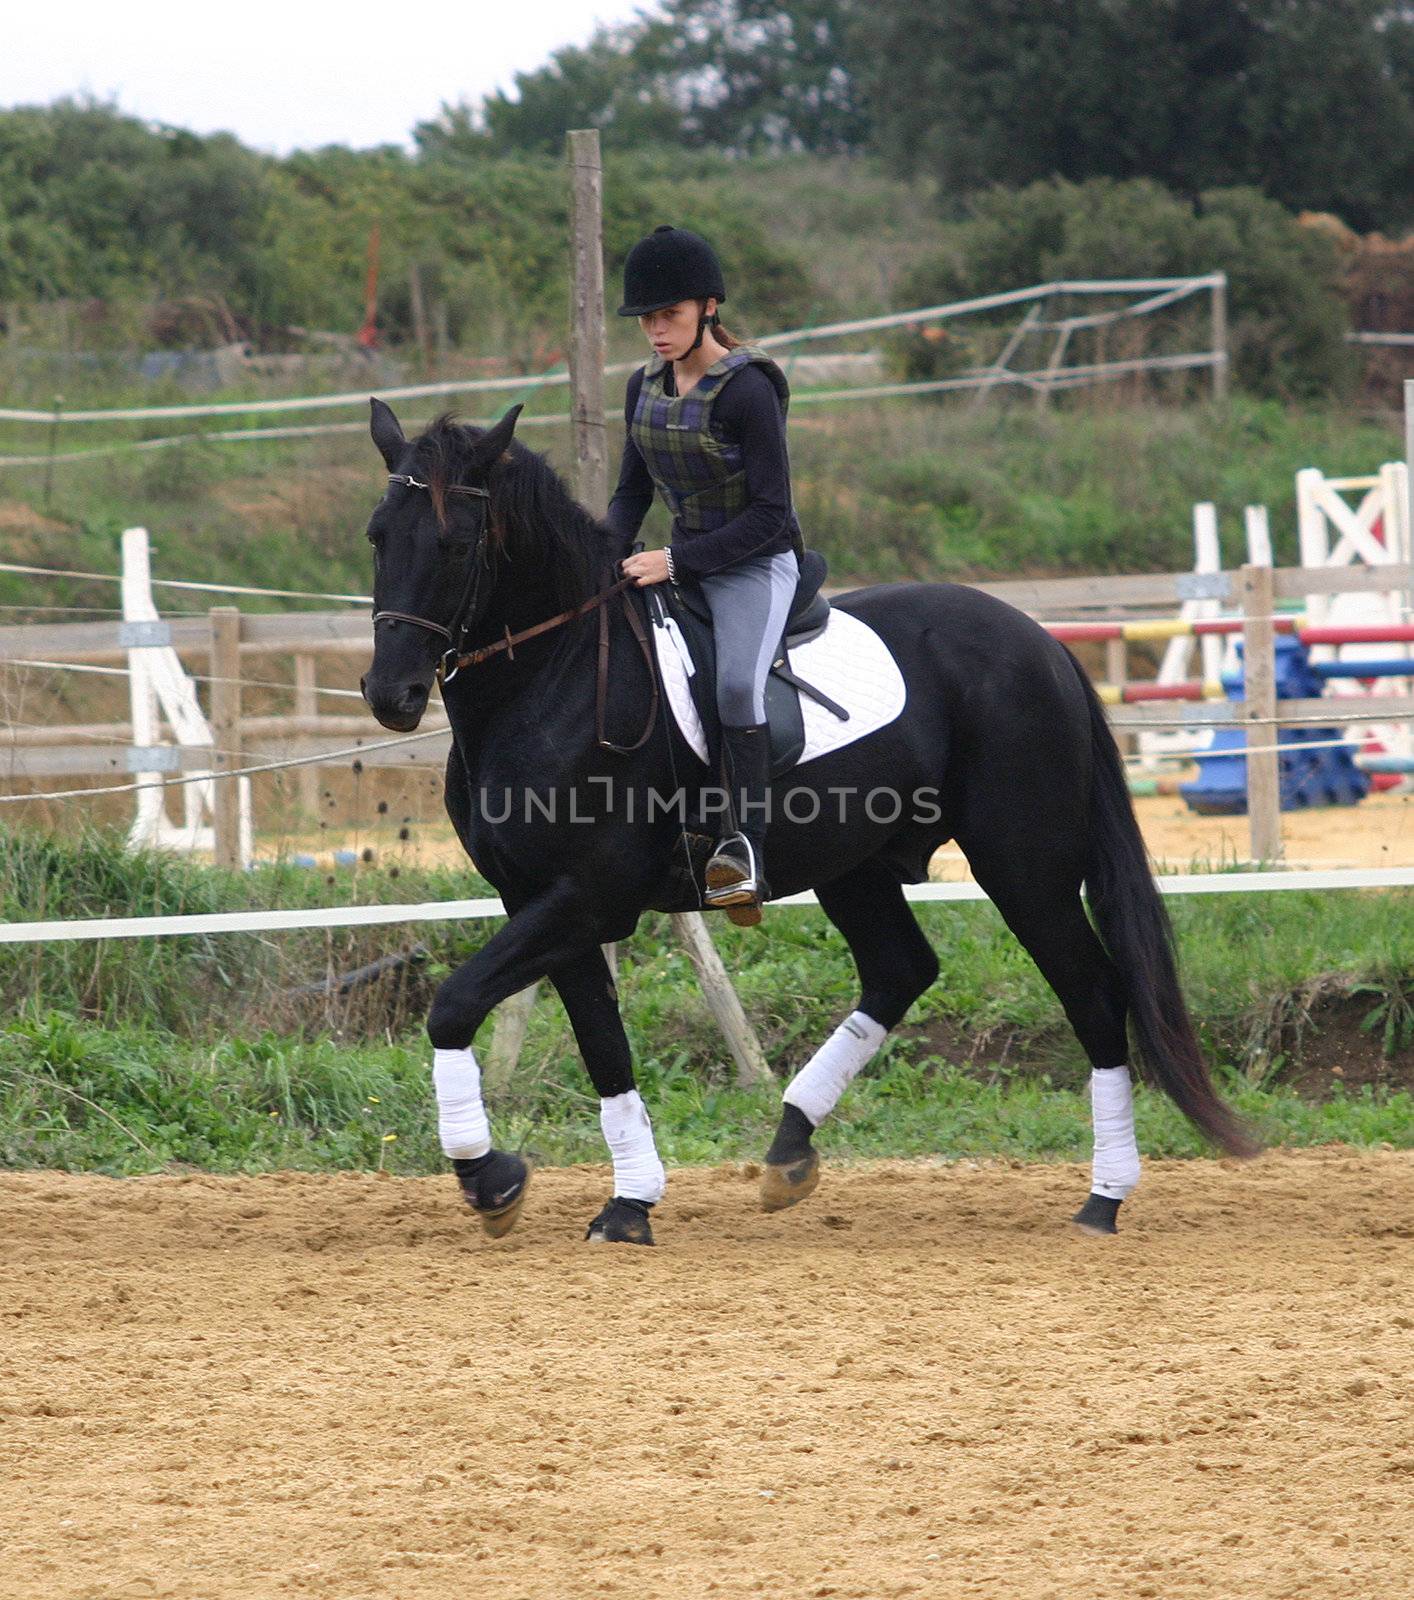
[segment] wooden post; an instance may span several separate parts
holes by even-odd
[[[1227,280],[1225,274],[1219,274],[1212,288],[1211,307],[1211,350],[1217,358],[1212,367],[1212,398],[1216,401],[1223,401],[1228,397],[1229,381],[1229,350],[1227,308]]]
[[[608,472],[604,393],[605,338],[602,239],[602,173],[598,130],[573,130],[567,136],[572,185],[572,273],[569,360],[575,462],[574,487],[577,499],[596,516],[603,516],[608,504]],[[673,927],[693,963],[705,997],[736,1063],[738,1083],[749,1087],[774,1081],[700,913],[674,914]],[[488,1091],[504,1087],[515,1068],[538,985],[510,997],[499,1007],[487,1073]],[[617,975],[616,949],[606,944],[604,951],[612,975]]]
[[[1405,454],[1409,477],[1411,499],[1414,500],[1414,377],[1404,380],[1403,390],[1405,423]],[[1414,505],[1411,505],[1411,518],[1414,518]],[[1410,545],[1414,545],[1413,538]]]
[[[1241,590],[1243,610],[1244,713],[1248,723],[1246,764],[1250,849],[1253,862],[1280,862],[1283,854],[1280,814],[1279,758],[1277,752],[1275,660],[1274,589],[1272,568],[1248,564],[1241,569]]]
[[[605,341],[602,248],[602,172],[598,130],[573,130],[567,136],[571,180],[572,270],[569,340],[569,362],[574,459],[573,486],[576,498],[597,517],[603,517],[608,504],[604,390]],[[515,1070],[538,984],[509,997],[498,1007],[487,1071],[488,1091],[504,1088]],[[617,971],[616,951],[604,946],[612,974]]]
[[[489,1094],[499,1094],[508,1087],[518,1061],[530,1017],[538,992],[537,983],[510,996],[496,1007],[493,1036],[487,1060],[486,1087]]]
[[[768,1085],[774,1081],[758,1041],[747,1019],[701,914],[692,912],[672,914],[672,926],[692,961],[705,998],[726,1040],[736,1065],[738,1086],[747,1088]]]
[[[1403,524],[1403,551],[1401,559],[1414,565],[1414,378],[1406,378],[1403,385],[1405,432],[1405,472],[1403,486],[1402,520]],[[1414,603],[1414,583],[1403,595],[1403,603],[1407,608]]]
[[[427,317],[421,270],[417,262],[413,262],[409,267],[410,308],[414,326],[414,337],[423,359],[425,373],[430,376],[434,366],[431,328]]]
[[[211,723],[214,746],[213,772],[218,776],[214,786],[214,856],[217,866],[239,869],[241,862],[240,823],[240,800],[238,780],[219,776],[241,766],[240,612],[235,607],[217,607],[210,610],[211,641],[212,705]]]
[[[572,267],[569,343],[572,426],[575,456],[574,487],[577,499],[598,518],[604,516],[608,501],[608,475],[605,422],[604,375],[606,352],[602,242],[602,172],[598,129],[569,131],[567,138],[571,171]]]
[[[1049,355],[1045,371],[1045,379],[1037,388],[1035,394],[1035,403],[1037,411],[1044,411],[1049,408],[1055,376],[1060,369],[1068,343],[1071,331],[1069,324],[1065,324],[1058,330],[1054,344]]]
[[[295,678],[294,705],[296,718],[315,718],[318,713],[317,678],[317,662],[314,655],[307,653],[297,653],[294,658]],[[317,815],[319,791],[319,767],[307,765],[297,769],[299,804],[312,820]]]
[[[1128,644],[1124,637],[1105,640],[1106,681],[1118,688],[1122,699],[1123,691],[1128,681]],[[1116,739],[1122,753],[1131,753],[1135,743],[1133,734],[1117,733]]]

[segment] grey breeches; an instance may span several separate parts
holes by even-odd
[[[799,564],[794,551],[752,558],[699,580],[713,619],[716,655],[716,694],[719,715],[724,726],[753,726],[765,722],[764,689],[773,654],[779,644],[799,576]]]

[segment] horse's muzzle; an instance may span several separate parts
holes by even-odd
[[[381,725],[392,731],[402,733],[414,731],[418,726],[426,709],[430,693],[430,685],[408,683],[386,686],[365,676],[360,685],[363,698]]]

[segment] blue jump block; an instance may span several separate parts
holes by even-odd
[[[1353,746],[1312,749],[1306,747],[1342,737],[1336,728],[1291,727],[1278,730],[1280,809],[1293,810],[1316,806],[1353,805],[1364,799],[1371,787],[1369,776],[1355,765]],[[1201,814],[1245,814],[1247,810],[1246,731],[1222,727],[1214,732],[1212,747],[1196,756],[1200,775],[1178,791],[1190,809]],[[1314,671],[1304,646],[1293,636],[1280,635],[1275,639],[1277,700],[1318,698],[1322,692],[1325,678]],[[1241,702],[1245,696],[1241,670],[1223,674],[1222,683],[1230,701]],[[1268,743],[1271,730],[1254,730],[1254,738]],[[1237,646],[1240,660],[1243,644]]]

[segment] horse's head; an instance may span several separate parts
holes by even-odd
[[[415,729],[424,713],[440,662],[461,652],[484,613],[489,598],[493,527],[489,482],[493,468],[510,445],[521,406],[515,406],[493,427],[479,434],[443,421],[410,442],[389,406],[373,398],[370,434],[389,472],[389,487],[373,513],[366,532],[374,550],[374,655],[361,685],[365,701],[383,726],[402,733]]]

